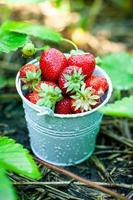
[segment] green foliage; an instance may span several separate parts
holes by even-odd
[[[11,32],[0,30],[0,52],[10,53],[8,52],[13,51],[14,51],[18,49],[18,48],[23,46],[28,40],[28,36],[25,34],[21,34],[13,32]]]
[[[62,38],[62,36],[58,33],[51,29],[47,27],[40,25],[33,24],[24,22],[8,21],[3,24],[2,29],[4,29],[4,30],[18,33],[25,34],[37,37],[43,40],[46,40],[56,42],[60,42]]]
[[[32,157],[29,153],[28,150],[24,149],[22,145],[18,144],[15,143],[15,140],[11,139],[10,139],[7,137],[0,137],[0,160],[6,170],[12,171],[21,175],[23,175],[34,179],[38,179],[42,176],[41,175],[39,171],[37,166]]]
[[[15,79],[13,78],[7,78],[3,76],[1,76],[0,79],[0,89],[6,87],[11,87],[15,86]]]
[[[131,88],[133,88],[133,57],[129,54],[125,52],[121,52],[117,53],[113,53],[104,57],[102,60],[101,67],[108,73],[111,78],[113,85],[114,88],[120,90],[127,90]]]
[[[7,176],[6,177],[5,171],[2,166],[1,164],[0,167],[0,200],[15,200],[17,199],[16,196],[14,188],[13,188],[11,183]]]
[[[7,82],[7,79],[5,77],[1,76],[0,79],[0,89],[6,86]]]
[[[100,110],[105,114],[111,116],[120,117],[124,117],[133,118],[133,96],[129,96],[131,97],[125,97],[121,100],[117,101],[113,104],[109,104],[106,106],[102,108],[104,109]]]
[[[36,37],[40,39],[55,42],[59,42],[63,39],[61,35],[53,30],[47,27],[41,26],[43,25],[38,25],[24,22],[8,21],[9,22],[5,22],[1,27],[0,32],[0,52],[3,52],[8,53],[8,52],[17,50],[19,47],[23,47],[29,40],[29,35],[32,36]]]

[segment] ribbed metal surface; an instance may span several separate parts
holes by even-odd
[[[103,115],[99,112],[95,112],[90,115],[82,116],[84,117],[70,118],[64,118],[64,119],[46,115],[37,117],[37,112],[32,109],[26,104],[24,102],[25,115],[30,135],[30,140],[32,149],[37,156],[46,161],[57,165],[64,166],[74,165],[83,161],[91,155],[95,147],[96,137],[99,130],[100,123]]]

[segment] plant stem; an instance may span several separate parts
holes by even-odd
[[[128,119],[123,119],[123,121],[121,121],[121,130],[124,136],[129,139],[132,139],[130,129],[128,123]]]
[[[114,197],[119,200],[127,200],[127,198],[122,196],[122,195],[110,190],[111,189],[108,189],[94,182],[83,178],[71,172],[64,169],[51,164],[37,158],[35,158],[36,160],[37,161],[42,164],[49,168],[58,172],[65,175],[70,177],[83,183],[87,186],[101,191],[101,192],[106,193]]]
[[[38,48],[35,48],[35,51],[38,51],[47,50],[51,47],[48,45],[46,45],[46,46]]]
[[[107,136],[117,141],[122,143],[123,144],[132,148],[133,148],[133,144],[132,140],[128,139],[124,137],[120,136],[117,135],[112,133],[113,132],[107,132],[103,131],[102,133]]]
[[[51,186],[62,187],[66,187],[71,184],[71,181],[50,181],[46,182],[48,181],[44,182],[31,182],[25,181],[27,182],[15,182],[12,184],[17,185],[34,185]],[[93,182],[99,185],[108,187],[113,188],[115,187],[120,188],[133,189],[133,185],[132,184],[130,185],[122,183],[123,184],[115,183],[110,183],[112,184],[101,182]],[[73,182],[72,184],[79,186],[85,186],[87,185],[81,182]]]
[[[0,96],[0,100],[3,101],[7,101],[16,100],[20,100],[20,98],[18,94],[10,93],[6,94],[1,94]]]
[[[78,50],[78,48],[76,44],[70,40],[65,38],[63,38],[62,41],[66,42],[72,45],[75,49],[76,50]]]

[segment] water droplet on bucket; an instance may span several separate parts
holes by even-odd
[[[49,157],[46,155],[43,157],[46,159]]]
[[[72,163],[72,159],[70,157],[68,161],[70,163]]]
[[[52,129],[52,126],[50,125],[47,126],[49,127],[47,128]]]
[[[75,131],[79,131],[80,129],[81,128],[77,127],[76,126]]]
[[[87,155],[87,152],[82,153],[85,155]]]

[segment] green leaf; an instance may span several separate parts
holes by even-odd
[[[27,149],[24,149],[22,145],[15,143],[15,140],[11,139],[10,139],[7,137],[0,137],[0,160],[5,168],[6,169],[12,171],[21,175],[29,177],[34,179],[38,179],[42,176],[41,175],[39,171],[37,166],[32,157],[29,153]]]
[[[14,87],[15,85],[15,79],[13,78],[8,78],[4,76],[1,76],[0,79],[0,89],[6,87]]]
[[[133,88],[133,57],[129,54],[125,52],[121,52],[117,53],[113,53],[104,57],[102,60],[101,67],[108,73],[111,78],[113,85],[114,88],[120,90],[127,90],[131,88]]]
[[[0,52],[3,52],[8,53],[8,52],[17,50],[18,48],[23,46],[28,40],[28,36],[24,34],[14,33],[16,32],[1,31],[0,29]]]
[[[15,200],[17,199],[15,191],[10,181],[7,176],[6,177],[5,171],[2,166],[1,164],[0,167],[0,200]]]
[[[2,29],[8,31],[14,32],[21,33],[34,36],[44,40],[47,40],[55,42],[60,42],[62,38],[62,36],[60,34],[53,30],[47,27],[40,25],[23,22],[9,21],[7,22],[6,22],[2,25]]]
[[[5,77],[1,76],[0,79],[0,89],[6,86],[7,84],[7,79]]]
[[[129,96],[131,97],[125,97],[121,100],[114,102],[116,103],[110,104],[109,104],[101,109],[101,111],[105,114],[110,116],[123,117],[133,118],[133,96]]]

